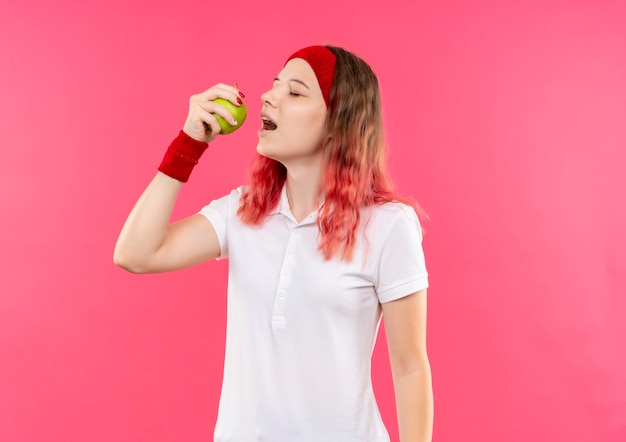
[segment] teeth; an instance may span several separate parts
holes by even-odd
[[[264,117],[261,118],[263,124],[263,128],[267,130],[275,130],[277,127],[275,123],[268,118]]]

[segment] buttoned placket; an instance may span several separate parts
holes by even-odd
[[[291,278],[296,261],[298,249],[302,244],[302,232],[306,225],[312,224],[315,220],[314,214],[309,215],[305,220],[298,224],[289,212],[286,221],[290,226],[289,238],[286,247],[280,272],[279,282],[276,289],[272,319],[272,328],[276,330],[283,329],[287,326],[287,320],[286,316],[287,306],[290,300],[290,295],[293,294],[293,282]]]

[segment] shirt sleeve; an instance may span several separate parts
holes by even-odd
[[[224,259],[228,257],[228,251],[227,230],[229,215],[234,199],[238,204],[238,198],[239,194],[237,190],[233,190],[230,194],[218,199],[212,201],[201,209],[198,213],[206,217],[212,224],[217,235],[220,246],[220,256],[216,259]]]
[[[403,297],[428,287],[428,276],[422,244],[422,232],[419,220],[413,208],[401,204],[399,209],[389,224],[388,229],[382,241],[378,266],[378,278],[376,286],[376,292],[381,303],[389,302]]]

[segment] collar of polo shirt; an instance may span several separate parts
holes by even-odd
[[[313,223],[317,221],[318,212],[316,211],[311,214],[300,223],[297,223],[290,209],[290,206],[286,190],[286,185],[283,185],[281,192],[280,199],[276,207],[267,215],[273,215],[282,214],[288,217],[298,224],[303,225]]]

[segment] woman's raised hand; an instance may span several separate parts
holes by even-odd
[[[233,105],[238,106],[241,104],[240,93],[237,87],[220,83],[212,87],[201,93],[191,96],[188,115],[182,130],[188,135],[196,140],[208,143],[214,140],[221,131],[219,124],[216,118],[213,114],[217,114],[229,122],[236,124],[233,115],[224,107],[213,101],[217,98],[221,98],[230,101]]]

